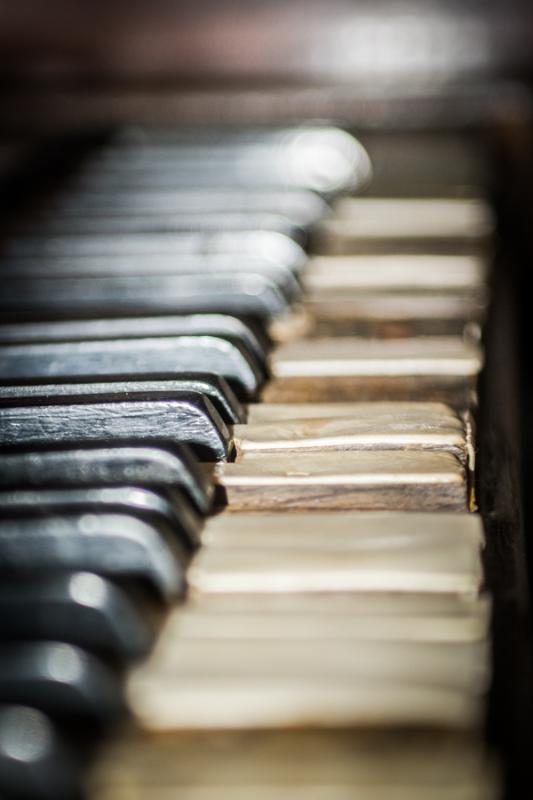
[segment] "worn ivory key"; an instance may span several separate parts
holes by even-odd
[[[489,207],[481,199],[447,198],[359,198],[342,198],[335,204],[334,215],[323,222],[317,245],[318,251],[331,254],[401,252],[407,252],[417,246],[430,247],[437,252],[454,253],[477,253],[486,245],[494,229],[494,222]]]
[[[310,259],[305,269],[304,284],[310,294],[343,290],[357,290],[363,292],[379,292],[394,293],[399,292],[422,293],[431,292],[470,293],[481,289],[485,284],[488,272],[486,259],[471,255],[410,254],[408,255],[375,255],[319,256]]]
[[[312,337],[353,335],[380,338],[393,338],[429,335],[460,335],[482,321],[485,311],[486,301],[480,292],[479,296],[437,292],[413,294],[393,294],[362,292],[358,290],[339,290],[308,294],[304,308],[310,319],[308,336]]]
[[[456,728],[477,727],[482,719],[483,699],[489,680],[487,645],[487,606],[470,606],[470,617],[461,602],[478,596],[482,578],[480,553],[483,537],[480,519],[472,515],[388,514],[309,514],[284,522],[284,515],[242,515],[210,520],[204,533],[206,544],[188,570],[194,610],[171,615],[151,659],[131,677],[128,694],[132,710],[143,730],[169,733],[194,729],[297,728],[304,726],[361,726],[432,725]],[[194,604],[196,594],[321,593],[329,591],[344,599],[363,594],[363,614],[316,618],[313,611],[302,606],[298,615],[246,613],[246,603],[241,603],[241,615],[211,612],[211,619]],[[450,614],[421,612],[425,595],[459,602]],[[365,616],[364,603],[377,594],[384,598],[381,608]],[[390,612],[396,598],[409,600],[402,613]]]
[[[226,503],[229,511],[256,510],[285,510],[302,511],[314,508],[324,510],[466,510],[471,502],[464,467],[453,454],[445,452],[369,451],[325,452],[312,453],[274,453],[244,460],[240,463],[222,463],[207,466],[217,485],[220,501]]]
[[[352,407],[354,413],[341,417],[322,417],[317,403],[317,417],[299,420],[295,418],[276,421],[233,426],[233,439],[239,462],[246,461],[252,456],[280,452],[324,452],[330,450],[341,452],[352,450],[417,450],[446,451],[454,454],[463,464],[467,463],[471,448],[469,427],[449,408],[436,404],[413,404],[415,408],[395,409],[388,404],[375,403]]]
[[[287,403],[390,400],[412,400],[441,401],[463,410],[474,403],[476,379],[482,365],[482,356],[479,348],[472,342],[460,338],[443,336],[393,340],[371,340],[353,337],[346,337],[304,340],[281,346],[272,357],[273,379],[263,391],[263,400],[268,403]]]
[[[349,593],[424,594],[474,596],[479,593],[482,581],[481,550],[483,543],[483,531],[480,517],[474,514],[440,513],[329,513],[315,511],[294,516],[280,513],[243,513],[236,515],[223,514],[208,520],[202,534],[203,547],[193,559],[188,574],[191,595],[203,594],[324,593],[344,594]]]
[[[457,416],[445,403],[434,403],[413,401],[407,402],[396,401],[388,402],[359,402],[343,401],[337,402],[279,403],[271,402],[253,403],[248,405],[247,418],[249,425],[291,421],[301,421],[311,419],[354,418],[369,414],[381,414],[385,417],[399,417],[403,419],[410,420],[418,418],[421,411],[443,415],[443,419]]]
[[[309,319],[307,335],[312,337],[353,335],[379,338],[461,334],[483,320],[487,301],[485,282],[487,267],[485,259],[472,255],[443,255],[422,253],[405,255],[378,255],[318,256],[311,260],[304,276],[306,290],[305,309]]]
[[[465,328],[483,320],[486,304],[486,290],[484,285],[486,264],[481,258],[473,256],[426,255],[355,256],[317,257],[311,261],[305,274],[306,294],[305,308],[311,319],[308,335],[315,337],[327,335],[362,335],[376,338],[423,335],[448,335],[461,334]]]
[[[219,609],[217,603],[218,595],[212,598],[213,602],[206,608],[189,603],[172,611],[166,622],[165,635],[178,642],[184,639],[218,639],[222,642],[227,639],[296,640],[315,640],[335,642],[340,640],[433,641],[455,642],[484,640],[489,632],[489,603],[485,597],[473,599],[466,609],[454,596],[448,610],[426,610],[426,595],[376,594],[357,595],[339,594],[345,602],[337,608],[336,613],[330,613],[311,601],[307,608],[305,602],[310,596],[305,594],[299,608],[250,609],[247,602],[252,595],[240,594],[241,604],[240,609]],[[324,597],[319,592],[314,597]]]
[[[333,648],[327,639],[306,641],[243,639],[168,640],[163,631],[150,660],[130,677],[128,693],[131,708],[142,727],[159,732],[190,729],[297,727],[312,725],[389,727],[427,725],[456,728],[477,727],[482,719],[482,699],[488,687],[489,672],[486,642],[411,642],[367,640],[338,640]]]
[[[283,615],[289,618],[314,619],[317,625],[325,625],[328,618],[331,622],[331,631],[339,630],[346,624],[348,628],[356,620],[401,617],[417,621],[417,627],[405,636],[416,636],[418,632],[438,638],[451,622],[456,620],[474,635],[483,628],[490,609],[490,603],[486,595],[429,593],[417,594],[408,593],[348,592],[327,592],[317,591],[303,592],[263,593],[242,591],[231,593],[191,593],[187,599],[187,612],[210,618],[217,617],[236,617],[262,615],[267,619]],[[431,634],[424,627],[423,619],[431,619],[436,623],[431,628]],[[440,621],[447,620],[446,628],[440,627]],[[224,636],[222,628],[217,635]]]

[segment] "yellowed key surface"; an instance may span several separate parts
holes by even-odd
[[[444,402],[457,408],[468,408],[475,399],[476,378],[482,366],[481,352],[474,343],[460,338],[444,336],[394,340],[370,340],[354,337],[346,337],[305,340],[281,346],[272,357],[273,379],[263,391],[263,401],[271,403],[280,402],[284,403],[411,400]]]
[[[347,402],[312,403],[253,403],[248,406],[248,421],[249,425],[290,421],[298,422],[309,419],[327,419],[340,417],[364,419],[382,419],[388,421],[392,418],[399,418],[411,421],[416,420],[423,421],[437,417],[442,420],[450,421],[453,425],[457,417],[457,413],[448,406],[442,403],[410,402]]]
[[[338,640],[333,647],[331,641],[236,639],[219,640],[209,639],[169,640],[164,630],[155,649],[147,663],[132,674],[128,684],[129,703],[141,726],[153,730],[277,727],[368,725],[440,725],[444,727],[469,727],[479,725],[483,711],[482,698],[488,687],[489,676],[487,644],[483,642],[409,642],[369,640]]]
[[[483,543],[482,525],[478,515],[435,513],[327,513],[316,511],[295,516],[280,513],[223,515],[208,520],[202,535],[203,547],[194,558],[188,572],[188,580],[192,597],[197,593],[292,593],[307,592],[413,594],[425,593],[475,596],[479,592],[482,576],[480,553]]]
[[[485,300],[483,296],[471,296],[455,294],[386,294],[341,290],[334,292],[323,292],[311,293],[306,300],[305,307],[311,319],[310,331],[307,335],[311,338],[319,338],[325,336],[365,336],[377,338],[396,338],[433,335],[461,335],[468,327],[482,322],[485,312]]]
[[[188,604],[171,612],[165,626],[165,635],[178,642],[184,639],[238,639],[330,641],[332,645],[341,640],[362,640],[448,642],[479,641],[487,638],[489,622],[489,604],[484,597],[471,603],[468,611],[457,601],[448,613],[435,613],[425,608],[426,595],[391,594],[390,596],[379,594],[380,604],[372,604],[369,600],[377,595],[354,596],[355,603],[348,600],[340,612],[334,615],[312,603],[297,610],[252,610],[246,605],[250,595],[243,594],[240,610],[219,609],[215,602],[207,609]]]
[[[226,505],[229,511],[257,510],[282,510],[303,511],[312,509],[325,510],[442,510],[463,511],[468,509],[470,502],[469,489],[464,468],[455,456],[445,452],[366,451],[326,452],[319,453],[278,453],[246,459],[241,463],[222,463],[207,466],[222,496],[219,502]]]
[[[426,592],[422,593],[396,592],[311,592],[260,593],[252,591],[222,593],[196,592],[187,597],[187,610],[193,613],[204,614],[208,616],[225,615],[261,614],[268,618],[278,615],[308,617],[335,620],[361,618],[390,618],[394,616],[420,620],[426,618],[464,621],[472,621],[473,629],[483,628],[486,615],[490,613],[490,602],[485,595]]]
[[[238,460],[243,462],[248,457],[266,453],[283,452],[324,452],[330,450],[341,452],[356,450],[401,450],[440,451],[449,452],[456,456],[462,463],[466,463],[468,454],[467,435],[463,421],[451,413],[442,414],[438,411],[431,413],[430,409],[422,409],[417,417],[414,411],[404,416],[399,413],[392,415],[377,408],[366,407],[357,415],[326,419],[291,420],[259,424],[237,425],[232,429]]]
[[[453,199],[429,198],[359,198],[342,198],[335,204],[334,215],[322,223],[318,248],[319,252],[336,253],[387,252],[387,245],[397,252],[402,252],[402,248],[412,248],[418,244],[427,248],[428,244],[451,254],[462,254],[479,251],[480,247],[487,244],[494,229],[494,221],[489,208],[482,200],[457,198]]]

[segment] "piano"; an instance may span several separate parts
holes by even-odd
[[[264,799],[479,800],[528,796],[533,716],[530,601],[531,427],[527,415],[532,390],[527,350],[532,198],[532,11],[528,4],[416,2],[188,2],[27,3],[0,7],[0,72],[2,79],[0,293],[0,797],[10,800]]]

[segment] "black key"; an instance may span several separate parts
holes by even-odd
[[[225,380],[221,376],[189,373],[178,378],[144,381],[106,381],[90,383],[27,384],[7,386],[0,385],[0,405],[5,404],[12,405],[16,402],[31,403],[42,405],[53,403],[55,398],[69,398],[69,403],[83,402],[88,395],[96,396],[100,399],[117,400],[141,399],[150,400],[170,400],[175,392],[197,392],[207,397],[225,423],[231,425],[246,422],[246,412]]]
[[[51,719],[37,709],[19,705],[1,705],[0,710],[0,796],[5,800],[72,800],[79,797],[80,778],[80,765],[78,759],[64,737],[53,723]]]
[[[6,577],[25,572],[31,574],[65,570],[93,572],[118,581],[126,586],[133,584],[145,587],[166,603],[184,594],[184,571],[177,539],[161,526],[156,527],[130,514],[72,513],[45,517],[0,519],[0,574]]]
[[[29,279],[9,276],[3,279],[0,297],[0,313],[30,319],[76,318],[101,315],[134,316],[165,314],[225,314],[251,320],[263,325],[287,313],[294,298],[291,286],[280,287],[259,274],[218,275],[144,276],[42,278]]]
[[[166,142],[147,139],[140,145],[108,147],[90,161],[78,182],[83,187],[105,186],[198,187],[230,186],[234,188],[251,187],[262,189],[274,187],[310,189],[325,194],[352,191],[367,182],[371,173],[370,161],[363,148],[353,137],[341,130],[333,128],[308,127],[255,132],[244,138],[217,134],[215,139],[201,136],[173,138]]]
[[[14,277],[96,277],[148,275],[155,276],[203,275],[205,276],[251,274],[259,274],[272,283],[284,287],[289,296],[296,296],[299,291],[299,284],[295,282],[300,276],[302,264],[293,261],[288,264],[267,258],[259,251],[253,254],[228,253],[224,254],[188,254],[175,256],[170,254],[142,255],[85,255],[58,257],[48,255],[29,257],[10,256],[0,260],[0,275]]]
[[[266,351],[250,328],[240,320],[229,315],[201,315],[167,316],[126,318],[88,319],[82,321],[68,320],[49,322],[19,322],[15,324],[0,325],[0,344],[37,343],[68,341],[104,340],[151,337],[198,336],[216,336],[235,343],[249,355],[266,374]]]
[[[1,455],[0,485],[1,489],[118,486],[130,485],[154,489],[173,501],[176,491],[183,492],[201,514],[207,514],[211,509],[214,497],[214,485],[186,445],[166,446],[147,442],[143,445],[128,444],[110,445],[97,442],[54,444],[46,443],[40,448],[23,448],[10,452],[3,451]]]
[[[186,216],[200,213],[235,212],[273,212],[281,214],[303,228],[309,228],[319,223],[329,212],[329,208],[319,196],[311,191],[289,190],[282,191],[240,190],[209,187],[204,190],[187,189],[151,190],[80,193],[62,193],[47,204],[45,213],[59,215],[66,218],[123,216],[127,214],[147,216],[170,212]]]
[[[2,253],[10,257],[20,257],[46,259],[68,259],[80,257],[116,256],[145,257],[170,256],[178,261],[182,256],[223,257],[258,257],[284,266],[291,272],[299,272],[305,265],[307,258],[303,249],[289,237],[270,231],[248,231],[242,232],[219,233],[143,234],[87,236],[23,237],[13,238],[2,244]]]
[[[29,235],[47,235],[126,234],[200,232],[254,231],[258,230],[273,231],[288,236],[303,245],[306,240],[305,231],[301,226],[280,213],[268,212],[220,211],[208,213],[202,212],[184,214],[167,210],[149,214],[132,214],[101,216],[62,217],[56,213],[45,219],[25,222],[17,226],[17,231]]]
[[[154,640],[155,632],[146,617],[123,589],[101,576],[86,572],[68,572],[46,575],[18,575],[14,578],[4,578],[0,585],[0,641],[57,641],[75,645],[114,662],[125,663],[146,656]]]
[[[256,396],[263,382],[263,375],[261,369],[238,344],[213,336],[183,336],[66,343],[25,344],[0,347],[0,384],[76,381],[91,382],[104,378],[123,381],[158,380],[162,374],[167,378],[179,378],[182,373],[199,371],[220,374],[225,378],[240,399],[251,400]],[[184,402],[189,394],[192,402],[196,395],[184,392]]]
[[[122,440],[139,444],[156,439],[165,442],[190,445],[199,459],[210,461],[224,461],[233,455],[233,442],[229,431],[208,399],[197,393],[187,392],[175,392],[172,398],[163,400],[141,400],[107,401],[88,394],[82,402],[72,403],[69,397],[54,397],[52,403],[36,405],[30,402],[25,406],[21,400],[9,405],[0,406],[0,448],[8,448],[22,445],[70,442],[101,441],[117,444]]]
[[[135,515],[166,535],[174,535],[179,543],[183,560],[185,560],[185,547],[198,545],[200,521],[184,496],[177,492],[173,502],[151,490],[127,486],[90,488],[78,487],[13,489],[0,491],[0,518],[30,518],[73,513],[102,514],[122,513]]]
[[[51,642],[39,643],[0,644],[0,704],[17,704],[31,706],[58,720],[75,721],[104,725],[117,722],[126,714],[119,677],[98,658],[74,646],[62,643]]]

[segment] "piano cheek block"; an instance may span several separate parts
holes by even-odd
[[[57,404],[0,407],[0,447],[6,448],[24,445],[66,442],[105,441],[118,443],[123,440],[141,444],[147,440],[191,445],[198,457],[211,460],[225,460],[231,455],[232,445],[229,431],[210,402],[201,395],[189,393],[180,400],[154,401],[94,402],[91,397],[88,402],[72,404],[59,397]]]

